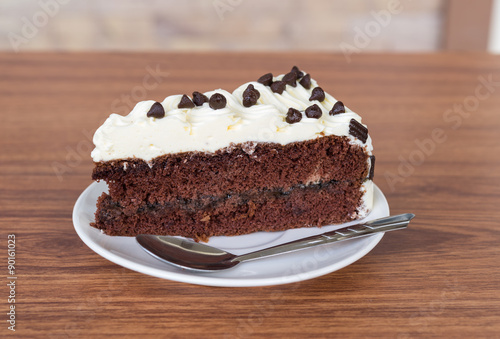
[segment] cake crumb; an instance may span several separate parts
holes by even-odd
[[[205,235],[207,234],[203,234],[201,235],[196,235],[194,239],[196,243],[197,242],[205,242],[205,243],[209,241],[209,236]]]
[[[246,142],[241,145],[242,149],[246,154],[251,155],[255,152],[257,145],[257,143],[255,142],[249,141],[251,142]]]
[[[255,215],[256,207],[255,203],[254,203],[251,201],[249,201],[248,204],[249,207],[248,212],[248,217],[251,218]]]

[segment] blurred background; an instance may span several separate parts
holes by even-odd
[[[493,52],[500,52],[500,26],[498,22],[500,7],[495,0],[369,0],[334,1],[330,0],[189,0],[185,1],[171,0],[0,0],[0,50],[23,51],[59,50],[64,51],[166,51],[229,50],[306,50],[339,51],[345,53],[356,53],[368,51],[425,52],[444,50],[486,50]]]

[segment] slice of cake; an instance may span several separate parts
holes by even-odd
[[[374,162],[371,139],[359,116],[323,90],[310,76],[293,67],[289,73],[275,77],[269,72],[255,81],[244,84],[231,93],[221,89],[205,93],[193,92],[192,96],[174,95],[167,97],[163,102],[145,101],[138,103],[128,116],[112,114],[94,134],[95,149],[91,152],[95,165],[92,176],[93,180],[104,180],[108,185],[110,193],[103,193],[98,200],[94,226],[109,235],[134,236],[138,234],[177,235],[205,241],[210,236],[246,234],[259,231],[278,231],[302,227],[312,227],[345,222],[365,217],[372,207]]]

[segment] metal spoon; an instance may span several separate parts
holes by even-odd
[[[236,255],[217,248],[182,238],[170,236],[144,235],[137,235],[136,240],[147,253],[158,259],[174,265],[189,269],[211,271],[221,270],[231,268],[244,261],[248,261],[290,252],[318,245],[366,236],[380,232],[384,232],[406,228],[410,221],[416,215],[408,213],[374,220],[350,226],[336,230],[300,239],[242,255]]]

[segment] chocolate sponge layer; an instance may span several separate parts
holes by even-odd
[[[153,204],[145,203],[133,212],[127,211],[105,193],[99,199],[95,226],[110,235],[119,235],[134,236],[138,234],[179,235],[204,240],[211,236],[222,235],[237,235],[260,231],[278,231],[301,227],[313,227],[349,221],[357,217],[356,208],[361,198],[360,183],[332,181],[328,183],[313,184],[306,186],[300,185],[287,191],[265,190],[252,194],[227,195],[198,201],[181,200],[164,204]]]
[[[95,226],[112,235],[135,235],[141,233],[180,235],[201,239],[211,236],[244,234],[256,231],[274,231],[297,227],[322,225],[347,221],[353,219],[361,202],[360,186],[368,174],[368,155],[362,147],[350,144],[347,137],[325,136],[312,140],[281,145],[273,143],[249,143],[234,145],[214,153],[188,152],[161,156],[148,163],[140,159],[126,159],[96,163],[92,176],[93,180],[106,180],[110,194],[103,194],[98,202]]]

